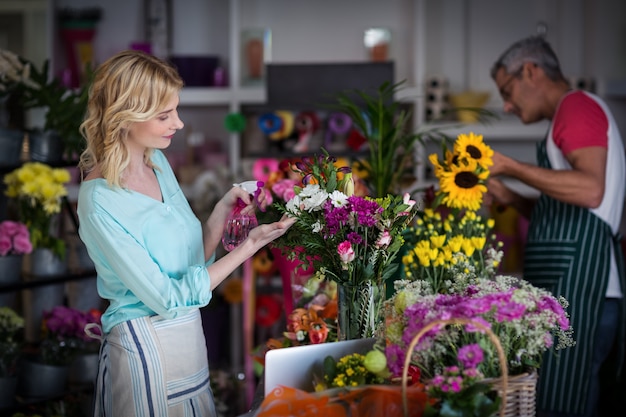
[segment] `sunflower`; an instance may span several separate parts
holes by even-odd
[[[486,169],[493,164],[492,158],[493,154],[493,150],[483,142],[483,135],[478,135],[471,132],[468,134],[459,134],[457,140],[454,145],[454,154],[458,155],[461,158],[474,159],[482,168]]]
[[[466,208],[475,211],[479,209],[482,202],[482,196],[487,190],[484,183],[490,173],[479,169],[477,160],[473,159],[468,159],[467,164],[453,165],[448,166],[452,171],[441,171],[439,177],[441,192],[444,193],[443,203],[452,208]]]

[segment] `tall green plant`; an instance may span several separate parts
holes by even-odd
[[[395,84],[386,81],[372,93],[358,89],[347,90],[337,95],[337,104],[331,106],[334,110],[346,113],[366,138],[368,145],[368,154],[357,162],[368,175],[367,182],[373,197],[379,198],[391,194],[400,194],[407,180],[414,180],[414,167],[416,163],[416,145],[424,145],[427,140],[442,143],[453,141],[443,130],[445,127],[425,124],[416,129],[412,126],[412,113],[409,107],[395,99],[397,92],[404,88],[405,80]],[[479,111],[482,117],[489,112],[473,109]]]
[[[413,152],[416,143],[420,141],[421,137],[410,130],[411,112],[394,100],[395,93],[400,89],[402,83],[392,84],[386,81],[373,94],[360,90],[348,90],[338,95],[336,110],[344,112],[350,116],[354,124],[364,135],[368,143],[368,155],[359,167],[368,173],[368,181],[373,197],[382,197],[390,193],[395,194],[399,193],[401,180],[406,174],[412,160]]]

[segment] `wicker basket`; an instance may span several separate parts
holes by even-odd
[[[423,335],[436,326],[454,324],[471,324],[486,332],[492,343],[496,347],[501,368],[501,377],[487,379],[486,381],[492,384],[502,400],[500,410],[500,417],[515,417],[519,416],[530,417],[535,417],[535,398],[537,379],[537,371],[509,377],[506,358],[499,339],[490,329],[481,323],[470,319],[457,318],[448,320],[435,320],[424,327],[412,340],[408,347],[402,374],[402,394],[404,415],[408,416],[408,407],[406,397],[406,392],[408,381],[408,371],[411,359],[411,353]]]
[[[503,400],[503,404],[504,416],[515,416],[534,417],[536,412],[536,387],[538,379],[538,373],[534,370],[531,372],[508,377],[507,386],[505,390],[501,385],[501,378],[486,379],[486,381],[492,384],[495,390],[496,388],[500,396]]]

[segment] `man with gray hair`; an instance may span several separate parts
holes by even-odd
[[[568,301],[576,346],[546,355],[539,369],[537,407],[539,416],[597,416],[599,392],[599,371],[617,340],[623,348],[625,278],[619,233],[625,190],[626,168],[623,143],[612,113],[603,100],[591,93],[573,90],[563,75],[556,55],[544,37],[534,36],[516,42],[501,55],[492,67],[491,74],[503,99],[505,112],[515,114],[525,125],[547,119],[550,123],[546,138],[537,144],[537,166],[521,162],[495,151],[487,195],[495,202],[513,207],[530,220],[524,259],[524,278],[534,284],[549,289],[556,296],[564,296]],[[500,181],[499,176],[514,178],[538,190],[540,194],[538,199],[530,199],[515,192]]]

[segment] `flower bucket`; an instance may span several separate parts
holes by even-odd
[[[13,376],[9,377],[0,377],[0,410],[13,407],[15,405],[15,401],[17,382],[17,377]]]
[[[19,165],[21,155],[24,133],[18,130],[8,129],[0,127],[0,167],[13,167]]]
[[[94,385],[96,381],[98,371],[99,357],[98,353],[87,353],[85,354],[81,354],[76,357],[70,366],[69,371],[69,380],[70,384],[89,384]]]
[[[44,311],[50,310],[56,306],[64,304],[65,298],[65,283],[46,285],[22,291],[22,296],[25,325],[25,339],[29,342],[36,342],[40,339],[42,315]],[[24,269],[30,273],[25,276],[25,279],[44,280],[47,278],[61,276],[67,272],[67,267],[66,263],[57,257],[51,250],[38,248],[24,258]]]
[[[69,366],[60,366],[50,365],[38,362],[37,357],[26,357],[21,360],[19,365],[17,387],[17,394],[21,397],[27,399],[40,399],[57,397],[64,394],[67,385],[69,369]]]
[[[59,134],[53,131],[46,131],[34,130],[29,132],[28,138],[29,148],[30,160],[53,165],[57,165],[63,162],[64,147],[62,139]]]
[[[0,286],[13,284],[20,282],[22,269],[23,255],[9,255],[5,256],[0,256],[0,280]],[[6,292],[4,293],[0,293],[0,306],[6,306],[16,309],[16,292]]]

